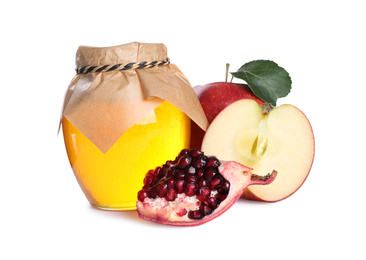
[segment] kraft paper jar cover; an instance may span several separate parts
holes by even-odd
[[[64,116],[105,154],[123,134],[123,133],[166,100],[181,110],[204,130],[208,127],[208,122],[200,103],[190,83],[176,65],[169,63],[165,65],[152,67],[128,69],[130,64],[144,62],[160,62],[168,59],[166,46],[162,44],[134,42],[111,47],[99,47],[79,46],[76,55],[76,68],[86,67],[85,70],[94,70],[88,73],[78,73],[71,82],[66,92],[61,117]],[[97,69],[110,68],[117,64],[121,65],[118,69],[109,71],[95,72]],[[126,69],[120,71],[121,67]]]

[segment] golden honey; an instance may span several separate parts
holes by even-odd
[[[154,110],[156,120],[149,120],[150,114],[126,131],[110,149],[105,154],[63,116],[62,123],[65,144],[70,164],[82,190],[92,206],[100,209],[111,210],[131,210],[136,209],[137,193],[143,186],[143,179],[147,171],[161,165],[168,160],[174,159],[181,149],[189,147],[190,137],[190,118],[180,110],[168,102],[165,101]]]

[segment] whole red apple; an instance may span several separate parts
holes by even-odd
[[[194,89],[198,97],[207,118],[210,124],[218,114],[225,108],[229,105],[238,100],[245,99],[251,99],[256,101],[259,105],[263,105],[264,102],[253,94],[248,85],[244,84],[240,84],[229,82],[216,82],[203,85],[195,86]],[[191,149],[200,149],[205,132],[192,121],[191,140]]]
[[[216,116],[225,108],[232,103],[238,100],[245,99],[251,99],[256,101],[259,105],[263,105],[264,103],[261,99],[257,98],[250,89],[248,85],[244,84],[238,84],[230,82],[217,82],[208,84],[196,86],[194,89],[199,99],[203,109],[210,124]]]

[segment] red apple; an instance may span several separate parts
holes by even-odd
[[[248,85],[244,84],[240,84],[228,82],[217,82],[208,84],[196,86],[194,89],[198,97],[207,118],[210,124],[218,114],[225,108],[229,105],[236,101],[243,99],[251,99],[256,101],[259,105],[263,105],[264,103],[261,99],[257,98],[250,89]],[[200,149],[205,132],[192,121],[191,148],[194,149]]]
[[[228,82],[217,82],[208,84],[196,86],[194,89],[199,99],[203,109],[210,124],[216,116],[225,108],[232,103],[238,100],[243,99],[252,99],[256,101],[259,105],[264,105],[264,102],[255,96],[250,89],[248,85],[244,84],[239,84]]]

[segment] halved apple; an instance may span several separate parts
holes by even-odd
[[[263,186],[249,187],[242,197],[249,199],[273,202],[281,200],[291,195],[303,184],[309,173],[314,159],[315,147],[314,137],[312,128],[306,116],[296,107],[288,104],[273,108],[270,112],[262,110],[258,103],[249,99],[245,99],[233,103],[220,112],[210,125],[204,137],[202,145],[202,150],[207,154],[212,154],[223,160],[236,161],[241,163],[253,169],[252,173],[257,173],[270,172],[274,169],[278,171],[278,175],[275,181],[269,185]]]

